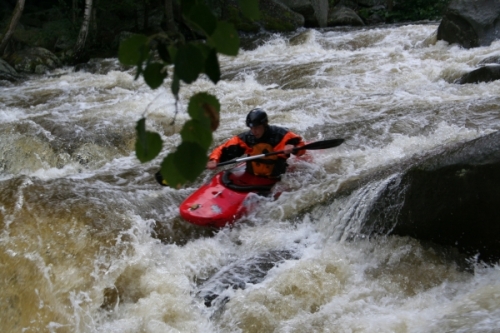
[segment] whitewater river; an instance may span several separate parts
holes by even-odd
[[[352,238],[363,223],[364,210],[385,180],[360,182],[348,196],[334,197],[344,187],[390,167],[410,161],[437,148],[471,140],[500,129],[500,81],[470,85],[453,84],[461,75],[476,68],[482,59],[500,54],[500,44],[468,50],[433,39],[438,24],[432,23],[366,29],[306,30],[285,36],[271,35],[261,38],[235,58],[220,58],[224,78],[215,86],[205,78],[181,90],[180,112],[172,126],[176,104],[166,85],[152,92],[131,70],[121,70],[114,58],[101,62],[102,71],[92,74],[66,68],[17,84],[3,82],[0,86],[0,321],[1,332],[234,332],[500,332],[500,267],[474,264],[474,258],[452,258],[433,246],[405,237]],[[177,205],[215,172],[204,172],[197,181],[178,190],[158,186],[153,177],[162,158],[179,143],[179,128],[188,117],[184,111],[189,97],[200,90],[216,94],[222,105],[220,128],[215,132],[215,145],[244,130],[244,119],[250,108],[265,107],[273,124],[286,126],[309,141],[345,137],[345,144],[328,150],[310,152],[310,162],[295,159],[279,187],[288,191],[275,202],[261,198],[258,210],[232,227],[217,231],[196,228],[180,219]],[[165,144],[160,158],[141,165],[134,154],[135,123],[146,112],[148,129],[160,132]]]

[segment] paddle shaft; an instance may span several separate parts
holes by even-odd
[[[330,139],[328,140],[318,141],[299,147],[294,148],[292,151],[293,152],[306,149],[309,150],[314,150],[332,148],[338,146],[344,142],[344,139]],[[253,160],[273,155],[282,154],[284,153],[284,150],[262,154],[241,158],[236,159],[220,163],[217,164],[217,167],[221,166]],[[159,170],[155,175],[156,181],[163,186],[168,186],[167,182],[163,178]]]
[[[307,144],[303,146],[293,148],[292,152],[294,153],[300,150],[314,150],[332,148],[338,146],[344,142],[344,139],[330,139],[328,140],[318,141]],[[284,154],[284,150],[272,152],[235,159],[229,161],[218,163],[217,167],[226,165],[254,160],[273,155]]]

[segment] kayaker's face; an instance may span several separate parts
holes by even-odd
[[[263,125],[259,125],[251,127],[250,126],[250,130],[253,135],[258,139],[260,139],[264,134],[265,130],[265,126]]]

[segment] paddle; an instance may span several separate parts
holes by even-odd
[[[294,148],[292,152],[296,152],[300,150],[315,150],[331,148],[341,145],[344,141],[344,139],[330,139],[328,140],[318,141],[307,144],[303,146]],[[248,157],[239,158],[217,164],[217,167],[231,164],[236,163],[249,161],[273,155],[284,154],[284,150],[279,151],[271,152],[268,153],[250,156]]]
[[[344,142],[344,139],[330,139],[326,140],[318,141],[307,144],[303,146],[294,148],[292,152],[296,152],[300,150],[313,150],[326,149],[336,147],[340,145]],[[217,164],[217,167],[231,164],[253,160],[273,155],[284,154],[284,150],[273,152],[263,154],[255,155],[247,157],[235,159]],[[167,182],[162,178],[160,171],[155,174],[155,178],[158,183],[163,186],[168,186]]]

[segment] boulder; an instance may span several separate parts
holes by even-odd
[[[303,27],[305,21],[303,16],[293,11],[281,3],[273,0],[260,0],[259,5],[261,16],[259,20],[255,22],[250,20],[243,15],[236,0],[228,0],[221,9],[221,19],[232,23],[237,30],[245,32],[257,32],[262,29],[270,31],[284,32],[296,30],[298,28]]]
[[[494,81],[500,79],[500,65],[488,65],[479,68],[468,73],[463,75],[456,83],[463,84],[472,83],[487,82]]]
[[[268,271],[287,260],[299,259],[294,253],[286,250],[274,250],[251,257],[239,260],[228,264],[198,287],[197,297],[204,301],[205,306],[210,307],[216,307],[220,308],[229,301],[230,293],[225,290],[245,289],[248,284],[256,284],[262,282],[267,275]]]
[[[316,18],[314,8],[310,0],[279,0],[280,4],[281,3],[293,11],[300,14],[304,17],[304,26],[314,26],[318,23]]]
[[[452,0],[448,7],[438,28],[438,40],[444,40],[451,44],[456,43],[466,48],[485,46],[489,46],[492,42],[500,37],[500,0]]]
[[[36,47],[34,48],[24,49],[15,52],[7,56],[6,60],[13,68],[19,72],[30,73],[42,74],[50,70],[60,67],[61,63],[58,57],[51,52],[43,48]]]
[[[327,20],[329,5],[327,0],[278,0],[283,4],[289,8],[293,11],[300,14],[304,17],[304,26],[309,27],[325,27],[327,24]]]
[[[357,15],[355,11],[347,7],[341,6],[337,6],[329,10],[327,25],[330,26],[361,26],[365,25],[362,19]]]
[[[454,247],[470,257],[474,256],[485,262],[494,263],[500,259],[500,210],[497,206],[500,202],[500,131],[499,131],[472,141],[459,144],[443,151],[439,150],[391,181],[382,192],[368,214],[363,232],[365,234],[376,233],[409,236],[428,242],[433,242],[441,245]]]
[[[312,3],[317,21],[319,27],[326,27],[327,25],[328,16],[329,8],[329,4],[328,0],[312,0]]]
[[[15,69],[10,66],[7,62],[1,59],[0,60],[0,80],[5,80],[13,82],[21,78],[21,76],[17,73]]]

